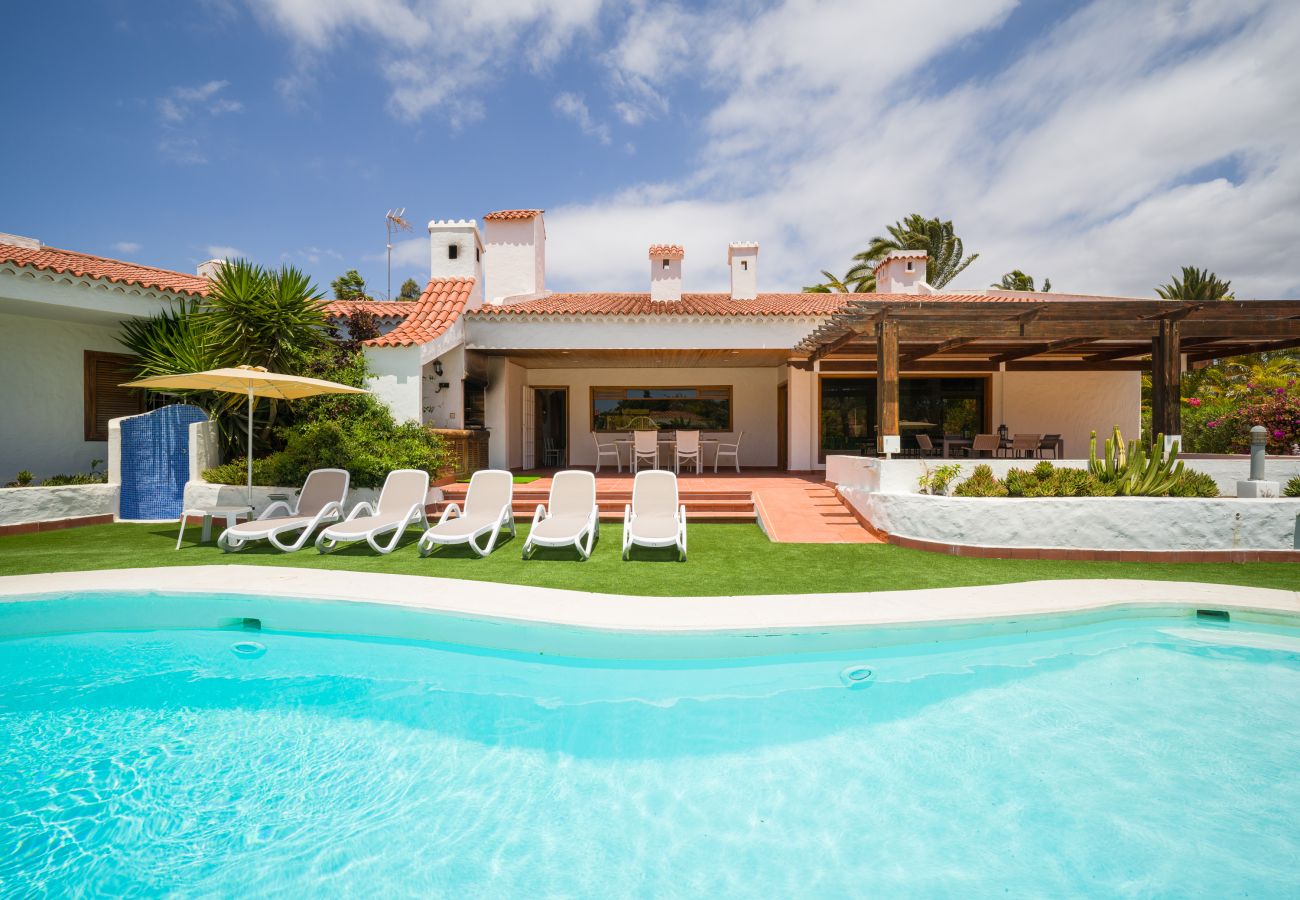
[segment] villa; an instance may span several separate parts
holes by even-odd
[[[824,470],[827,456],[911,453],[926,436],[935,448],[968,445],[971,435],[999,431],[1059,436],[1056,457],[1085,457],[1090,433],[1119,425],[1127,435],[1139,432],[1142,372],[1153,373],[1154,430],[1179,435],[1178,374],[1197,361],[1300,344],[1300,325],[1292,301],[1252,302],[1193,309],[1174,301],[995,290],[942,292],[926,285],[924,252],[895,252],[878,264],[874,295],[760,292],[758,244],[737,241],[724,248],[731,276],[727,293],[686,291],[686,251],[680,244],[650,245],[645,292],[551,292],[546,289],[546,229],[542,209],[494,211],[476,220],[429,222],[430,281],[416,301],[331,301],[325,308],[341,328],[360,309],[376,315],[382,333],[366,342],[373,390],[399,417],[459,432],[478,467],[594,466],[598,445],[638,427],[690,427],[739,442],[740,467],[801,471]],[[128,362],[117,339],[119,322],[202,297],[216,260],[190,275],[47,247],[32,239],[0,234],[0,352],[8,376],[0,412],[13,427],[0,448],[0,470],[83,471],[92,458],[105,458],[108,420],[141,411],[142,393],[118,387]]]

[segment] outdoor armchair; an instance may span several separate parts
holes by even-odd
[[[679,561],[685,561],[687,552],[686,515],[685,505],[679,505],[677,475],[668,471],[653,470],[637,473],[634,480],[632,503],[625,506],[622,555],[624,560],[629,560],[632,546],[651,547],[677,547]]]
[[[596,500],[596,484],[594,474],[585,471],[570,470],[557,473],[552,480],[547,505],[537,505],[529,533],[522,552],[522,559],[528,559],[536,547],[559,547],[574,546],[583,561],[588,559],[599,532],[599,512]]]
[[[429,474],[423,470],[405,469],[392,471],[387,476],[376,505],[363,501],[355,506],[345,521],[328,527],[321,532],[316,541],[316,547],[322,554],[333,549],[340,543],[365,540],[377,553],[386,554],[394,550],[409,524],[426,523],[425,504],[429,489]],[[380,543],[379,538],[391,533],[391,538],[385,543]]]
[[[655,431],[648,431],[638,430],[633,433],[633,441],[631,463],[631,468],[634,473],[638,471],[640,462],[644,459],[651,461],[651,467],[658,467],[659,441],[659,433]]]
[[[418,548],[421,556],[428,556],[437,545],[468,544],[479,557],[485,557],[492,552],[503,527],[508,528],[510,535],[515,536],[515,524],[512,510],[513,492],[513,474],[504,470],[480,470],[472,475],[463,508],[454,503],[448,505],[436,524],[426,530],[419,540]],[[479,541],[484,535],[488,538],[485,545],[480,546]]]
[[[696,474],[700,474],[701,468],[702,453],[700,439],[700,432],[696,430],[677,430],[674,446],[674,471],[680,474],[680,467],[684,461],[693,464]]]
[[[714,468],[714,472],[717,472],[719,463],[724,456],[731,458],[734,464],[736,472],[740,472],[738,457],[740,445],[745,432],[741,430],[738,434],[734,442],[720,442],[715,453]]]
[[[249,541],[265,539],[281,552],[292,552],[301,548],[321,524],[335,522],[342,518],[350,480],[350,473],[342,469],[317,469],[308,474],[294,507],[281,499],[271,503],[256,519],[233,525],[222,532],[217,543],[226,553],[240,551]],[[298,531],[296,536],[286,542],[282,537]]]
[[[997,453],[1001,446],[1000,437],[996,434],[978,434],[974,438],[970,447],[965,449],[968,456],[977,457],[986,454],[992,455]]]
[[[595,472],[599,472],[602,461],[612,458],[616,465],[617,471],[621,473],[621,456],[616,436],[609,436],[603,443],[600,435],[593,432],[592,436],[596,447],[596,457]]]

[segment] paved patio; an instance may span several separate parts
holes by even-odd
[[[747,522],[758,520],[772,541],[795,543],[879,543],[879,539],[859,524],[820,474],[755,470],[715,474],[707,470],[701,474],[684,473],[679,476],[679,497],[687,509],[688,521]],[[604,468],[596,474],[598,503],[603,521],[621,521],[625,504],[631,501],[633,474]],[[517,520],[530,521],[537,504],[546,502],[554,470],[535,470],[517,473],[538,476],[537,482],[515,485],[514,507]],[[444,487],[445,502],[461,502],[469,485],[457,484]]]

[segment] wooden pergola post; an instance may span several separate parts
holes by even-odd
[[[898,437],[900,433],[899,422],[899,367],[898,324],[896,320],[884,316],[877,325],[877,452],[886,452],[887,437]]]
[[[1167,437],[1181,434],[1181,325],[1179,321],[1161,320],[1159,334],[1152,339],[1152,437],[1161,433]]]

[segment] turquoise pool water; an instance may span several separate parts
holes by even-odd
[[[1071,627],[1039,634],[824,653],[810,637],[801,652],[750,659],[629,661],[496,652],[440,644],[218,628],[28,636],[0,643],[0,894],[587,896],[1296,896],[1300,889],[1300,631],[1264,625],[1213,627],[1181,618]]]

